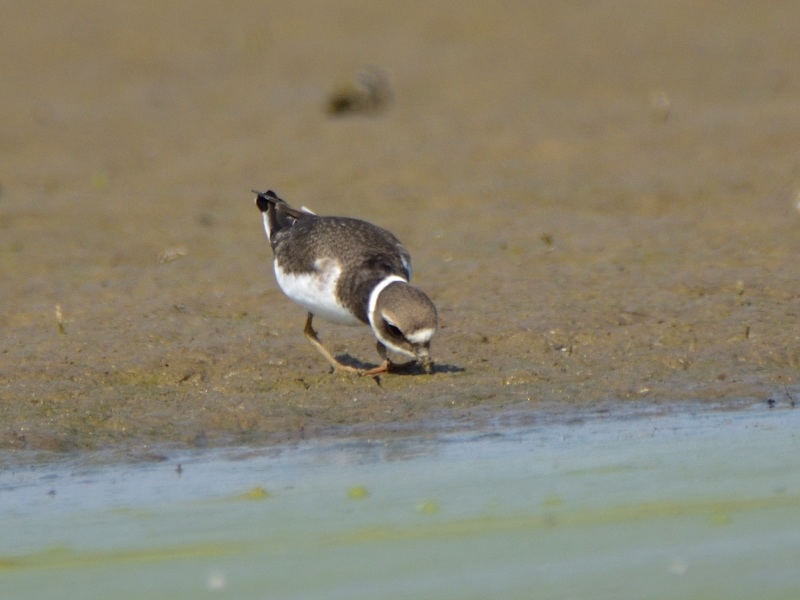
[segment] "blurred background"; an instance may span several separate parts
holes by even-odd
[[[622,399],[675,400],[764,399],[795,389],[800,352],[795,322],[800,306],[797,225],[800,53],[795,31],[800,9],[793,2],[460,2],[124,2],[3,2],[0,29],[0,382],[2,447],[60,449],[167,440],[184,444],[293,439],[358,424],[375,429],[415,426],[428,417],[475,423],[498,408]],[[271,256],[250,189],[273,189],[290,202],[319,212],[363,218],[392,230],[412,252],[416,282],[439,306],[442,326],[432,350],[442,369],[433,377],[386,377],[383,386],[334,378],[301,336],[304,313],[280,294],[271,271]],[[377,361],[369,331],[322,326],[321,337],[338,353]]]

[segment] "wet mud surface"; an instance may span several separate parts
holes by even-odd
[[[358,431],[378,435],[441,423],[472,426],[505,411],[534,421],[546,406],[586,407],[601,402],[710,402],[775,399],[791,403],[798,390],[800,289],[798,192],[800,188],[800,49],[795,42],[800,7],[790,2],[754,3],[587,2],[476,2],[454,11],[448,3],[355,2],[273,6],[262,3],[195,3],[191,11],[155,2],[7,3],[0,27],[0,356],[0,449],[51,450],[145,446],[163,442],[186,446],[274,442]],[[368,220],[392,230],[413,254],[415,282],[439,307],[441,328],[433,343],[435,374],[389,375],[378,379],[335,376],[302,336],[305,314],[282,295],[271,272],[271,254],[250,190],[272,188],[294,205]],[[366,114],[330,114],[329,97],[371,64],[391,75],[392,104]],[[377,365],[371,332],[316,323],[320,337],[335,353]]]

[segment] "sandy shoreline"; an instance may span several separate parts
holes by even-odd
[[[286,441],[363,423],[378,432],[435,418],[469,419],[469,413],[559,403],[763,400],[799,396],[800,241],[798,236],[800,53],[794,40],[800,9],[788,4],[712,3],[473,3],[455,13],[444,4],[351,3],[300,8],[199,2],[191,15],[160,3],[41,2],[9,6],[0,28],[0,76],[0,295],[0,449],[59,450]],[[411,251],[416,283],[440,309],[442,329],[433,342],[436,374],[359,379],[334,377],[302,337],[303,311],[281,296],[271,272],[271,255],[249,190],[268,187],[316,212],[361,217],[393,230]],[[327,95],[372,63],[391,73],[396,101],[384,113],[334,118],[324,111]],[[370,331],[320,325],[321,338],[337,353],[377,362]],[[55,317],[61,306],[63,334]]]

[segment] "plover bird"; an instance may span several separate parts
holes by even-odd
[[[335,371],[370,375],[407,368],[417,363],[428,373],[432,373],[432,362],[429,354],[430,342],[438,327],[437,310],[425,293],[409,284],[411,273],[410,255],[397,238],[387,230],[358,219],[316,215],[304,207],[300,210],[292,208],[272,191],[261,192],[255,191],[257,207],[261,210],[266,234],[274,253],[274,269],[278,285],[289,298],[309,312],[303,334],[327,360]],[[365,370],[342,364],[322,344],[312,326],[313,316],[338,324],[351,325],[369,324],[377,340],[377,350],[383,362],[376,368]],[[393,363],[388,357],[387,348],[414,359],[404,364]]]

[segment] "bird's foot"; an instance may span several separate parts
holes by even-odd
[[[361,369],[340,363],[338,360],[334,359],[331,363],[333,373],[341,374],[342,373],[357,375],[365,375],[368,373],[363,369]]]
[[[403,363],[395,363],[387,359],[380,365],[371,369],[362,372],[362,375],[367,376],[372,376],[384,373],[401,372],[407,371],[418,363],[415,361],[410,361]]]
[[[388,373],[390,369],[389,365],[390,365],[389,361],[387,360],[380,365],[371,369],[365,370],[361,372],[361,376],[373,376],[385,373]]]

